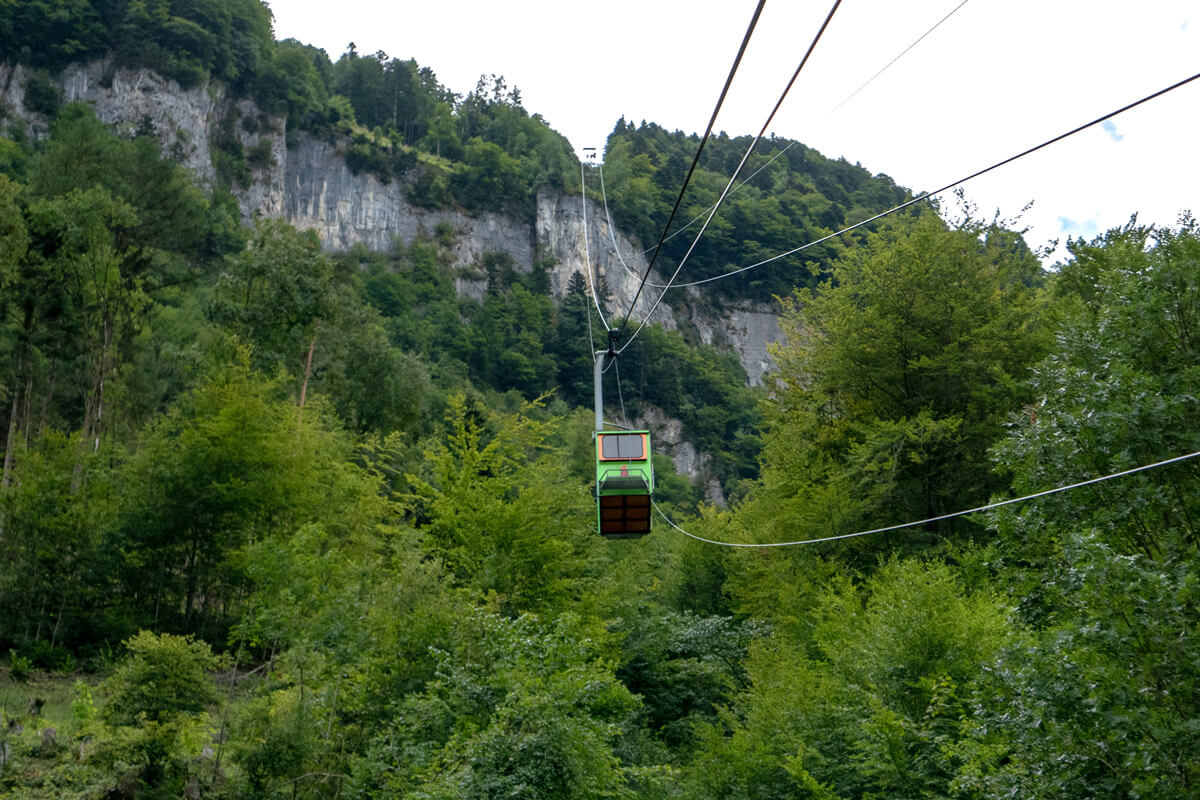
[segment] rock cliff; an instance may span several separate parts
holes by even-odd
[[[220,136],[233,137],[244,149],[258,153],[248,184],[233,190],[244,216],[282,217],[299,229],[315,230],[327,251],[343,251],[359,244],[378,251],[448,226],[455,234],[455,265],[467,268],[477,264],[485,253],[507,253],[518,268],[531,269],[536,259],[549,263],[552,292],[561,296],[575,271],[606,291],[599,304],[610,319],[626,312],[648,264],[644,253],[612,226],[597,200],[550,191],[539,194],[534,224],[495,214],[470,215],[456,210],[428,210],[409,205],[400,182],[384,183],[371,174],[354,174],[334,144],[305,134],[286,136],[284,119],[264,114],[249,101],[231,98],[218,83],[186,89],[149,71],[119,68],[106,60],[70,66],[57,77],[65,102],[87,102],[101,120],[131,134],[136,130],[154,130],[165,150],[210,186],[216,176],[212,142]],[[681,321],[696,328],[705,343],[731,347],[739,356],[753,385],[760,385],[770,365],[766,344],[781,337],[773,308],[749,303],[717,313],[701,311],[700,294],[685,295],[685,303],[654,305],[660,291],[650,285],[630,315],[675,329]],[[25,68],[0,64],[0,109],[8,118],[22,121],[33,139],[48,136],[48,122],[25,106]],[[684,474],[700,473],[703,458],[680,442],[674,454]],[[458,279],[461,293],[480,296],[484,287],[481,282]],[[651,284],[666,283],[662,275],[651,275]]]
[[[119,68],[107,60],[69,66],[57,77],[65,101],[90,103],[101,120],[123,130],[153,129],[166,151],[192,170],[204,184],[214,181],[212,142],[220,132],[234,136],[244,148],[265,151],[248,185],[234,190],[244,216],[283,217],[298,228],[315,230],[326,249],[339,252],[360,244],[374,250],[389,248],[397,238],[406,243],[447,223],[456,235],[456,260],[459,266],[472,266],[487,252],[508,253],[519,268],[530,268],[536,259],[551,261],[551,286],[560,296],[575,271],[608,289],[600,304],[608,315],[620,315],[628,308],[647,265],[645,255],[618,231],[612,230],[602,207],[577,196],[545,191],[538,198],[534,225],[495,214],[468,215],[454,210],[426,210],[409,205],[399,182],[384,184],[371,174],[353,174],[333,144],[302,134],[287,142],[284,119],[262,114],[251,102],[229,98],[219,83],[185,89],[146,70]],[[765,344],[780,337],[772,308],[750,304],[725,310],[718,315],[700,313],[693,302],[686,321],[697,328],[706,343],[732,347],[739,355],[753,384],[760,384],[769,363]],[[48,135],[48,123],[25,107],[24,88],[28,73],[22,66],[0,65],[0,100],[11,115],[23,121],[35,139]],[[657,298],[658,290],[648,287],[631,313],[636,320],[645,319]],[[652,321],[672,328],[677,326],[676,312],[665,301],[653,312]],[[483,287],[460,280],[460,291],[476,295]],[[662,275],[653,275],[650,283],[665,283]]]

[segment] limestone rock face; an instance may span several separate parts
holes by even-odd
[[[126,129],[134,129],[148,125],[159,138],[165,152],[170,153],[208,184],[215,177],[209,142],[220,119],[220,109],[225,104],[224,91],[220,86],[202,86],[184,90],[174,81],[167,80],[150,71],[115,68],[106,60],[69,66],[61,75],[64,102],[85,102],[91,105],[102,122]],[[11,83],[20,85],[23,94],[23,80],[15,78]]]
[[[778,310],[776,306],[762,303],[745,302],[725,307],[718,315],[698,313],[698,304],[692,303],[690,321],[699,333],[702,341],[706,344],[719,347],[730,347],[736,352],[747,374],[749,386],[763,386],[766,373],[773,369],[774,363],[768,349],[770,344],[781,340],[784,336],[778,321]]]
[[[455,262],[464,266],[476,263],[485,252],[507,252],[519,268],[529,269],[534,260],[534,241],[529,225],[491,212],[473,216],[458,211],[421,209],[407,203],[401,182],[384,183],[371,174],[353,174],[334,145],[301,133],[294,147],[286,150],[283,174],[277,197],[267,194],[257,204],[244,201],[243,211],[250,214],[261,210],[261,204],[279,208],[279,214],[299,229],[315,230],[326,250],[338,252],[359,244],[376,251],[389,249],[397,239],[407,244],[422,234],[432,235],[440,226],[448,226],[455,236]]]
[[[543,192],[538,195],[536,229],[539,251],[555,261],[550,273],[552,291],[560,297],[565,291],[572,274],[577,272],[595,282],[600,305],[607,319],[613,322],[628,312],[648,263],[644,254],[625,237],[611,227],[602,207],[593,202],[585,203],[584,199],[555,192]],[[646,319],[661,291],[648,285],[639,298],[630,316],[638,320]],[[671,329],[678,327],[671,309],[664,303],[653,310],[650,320]],[[647,283],[666,284],[663,276],[654,273]]]

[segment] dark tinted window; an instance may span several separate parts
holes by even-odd
[[[601,456],[605,459],[637,459],[644,458],[643,441],[643,436],[639,434],[609,434],[601,437]]]

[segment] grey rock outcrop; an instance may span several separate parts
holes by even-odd
[[[114,68],[108,60],[68,66],[58,77],[65,102],[85,102],[91,105],[101,121],[129,131],[149,124],[159,138],[165,152],[170,153],[207,184],[214,176],[209,140],[224,100],[224,91],[217,85],[183,89],[175,82],[163,79],[151,71]],[[0,64],[0,99],[15,118],[25,121],[28,133],[35,139],[48,136],[49,124],[26,107],[25,88],[30,73],[23,65]]]
[[[779,324],[777,308],[771,304],[747,302],[727,306],[716,314],[705,314],[698,311],[698,303],[692,302],[689,322],[698,332],[703,343],[718,347],[728,347],[738,354],[751,386],[763,386],[765,375],[775,366],[768,347],[783,338],[783,332]],[[696,289],[690,288],[688,293],[694,293]]]

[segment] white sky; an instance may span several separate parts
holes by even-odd
[[[932,190],[1200,72],[1200,6],[1193,0],[971,0],[879,77],[838,109],[847,96],[959,4],[960,0],[845,0],[768,132],[800,141],[832,158],[844,157],[915,191]],[[499,74],[521,91],[524,108],[541,115],[577,148],[601,148],[618,118],[702,133],[756,4],[754,0],[614,0],[583,4],[568,0],[438,0],[390,4],[376,0],[270,0],[277,38],[292,37],[325,49],[335,61],[352,40],[362,55],[379,51],[432,68],[441,83],[459,94],[472,90],[481,74]],[[1135,211],[1145,223],[1174,224],[1181,210],[1200,209],[1200,85],[1198,81],[1113,119],[1107,130],[1091,129],[963,186],[982,216],[1014,217],[1030,200],[1035,204],[1021,219],[1035,248],[1054,238],[1094,234],[1125,223]],[[769,0],[715,129],[735,136],[757,133],[827,13],[832,0]]]

